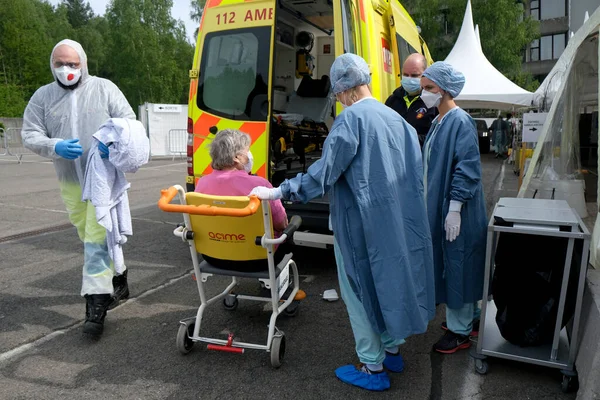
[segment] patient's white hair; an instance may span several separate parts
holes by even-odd
[[[212,168],[215,170],[221,170],[233,167],[236,164],[234,160],[240,152],[251,145],[251,139],[249,135],[238,130],[226,129],[217,133],[210,146],[210,155],[212,159]]]

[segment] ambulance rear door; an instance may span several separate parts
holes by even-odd
[[[389,17],[390,31],[393,49],[395,71],[396,73],[396,86],[400,86],[401,77],[402,73],[401,69],[404,62],[409,55],[413,53],[421,53],[421,40],[416,25],[407,12],[397,0],[390,0],[390,6],[391,14]]]
[[[269,130],[271,110],[271,91],[276,4],[274,0],[209,0],[205,8],[198,46],[199,55],[197,88],[193,105],[196,109],[190,122],[193,126],[193,173],[196,180],[212,171],[209,146],[217,132],[224,129],[237,129],[249,134],[252,140],[251,149],[254,160],[252,173],[267,178],[270,170],[268,161],[269,149]]]

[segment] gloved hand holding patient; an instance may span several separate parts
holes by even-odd
[[[264,200],[277,200],[282,198],[282,192],[280,188],[270,188],[262,186],[258,186],[253,189],[249,195],[256,195],[259,199]]]

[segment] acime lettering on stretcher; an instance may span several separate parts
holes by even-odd
[[[188,118],[188,152],[187,190],[192,192],[199,178],[212,172],[209,146],[216,133],[224,129],[237,129],[250,135],[254,160],[252,173],[267,178],[276,186],[286,179],[306,170],[321,154],[321,148],[336,114],[342,112],[330,92],[329,70],[336,56],[349,52],[362,56],[370,66],[372,77],[371,89],[375,98],[383,102],[400,85],[402,62],[412,53],[422,53],[431,64],[431,57],[415,23],[398,0],[315,0],[311,2],[296,0],[207,0],[200,24],[190,79]],[[328,199],[324,198],[305,205],[284,204],[288,214],[299,214],[303,219],[303,228],[315,234],[330,236],[328,228]],[[303,243],[322,247],[333,240],[321,238]]]

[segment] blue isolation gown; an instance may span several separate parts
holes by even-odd
[[[481,179],[482,175],[477,132],[475,122],[464,110],[457,107],[447,113],[442,120],[436,119],[429,132],[424,147],[424,154],[427,210],[429,218],[434,254],[436,298],[436,303],[445,303],[452,309],[462,308],[464,304],[476,302],[482,298],[487,231],[485,200]],[[452,243],[446,240],[444,225],[449,209],[450,200],[462,202],[460,235]]]
[[[309,167],[306,173],[281,183],[283,198],[306,203],[329,192],[332,228],[341,251],[350,285],[363,305],[374,330],[378,333],[387,332],[393,339],[403,339],[411,335],[425,332],[435,312],[434,295],[432,246],[424,199],[422,159],[416,131],[396,112],[372,98],[367,98],[345,109],[336,119],[324,144],[322,158]]]

